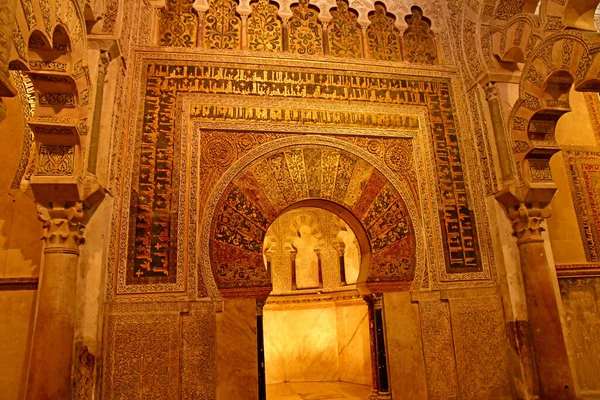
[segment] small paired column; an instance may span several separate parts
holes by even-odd
[[[377,293],[363,297],[367,303],[369,319],[371,358],[373,386],[372,391],[369,397],[370,400],[381,399],[392,399],[388,375],[387,354],[385,334],[385,324],[383,310],[383,294]]]
[[[81,201],[73,204],[58,204],[38,205],[38,217],[43,223],[44,232],[43,236],[44,246],[40,279],[38,288],[36,317],[33,333],[28,373],[26,398],[31,400],[48,399],[70,399],[72,358],[74,330],[74,316],[76,309],[76,290],[79,247],[83,242],[83,219],[84,215]]]
[[[323,41],[323,49],[324,55],[330,55],[330,48],[328,30],[328,26],[331,20],[332,19],[327,20],[329,21],[321,20],[322,31]]]
[[[489,108],[494,134],[494,138],[498,155],[501,171],[502,183],[506,184],[514,180],[512,167],[513,163],[512,159],[512,155],[507,143],[506,137],[498,88],[494,82],[488,82],[484,87],[486,98]]]
[[[291,16],[291,13],[288,17],[288,15],[282,16],[280,13],[280,16],[282,20],[282,51],[285,52],[289,52],[289,20]]]
[[[266,400],[266,372],[265,365],[264,342],[263,313],[264,305],[266,301],[266,298],[258,298],[256,301],[256,316],[257,338],[258,369],[258,400]]]
[[[370,23],[368,22],[364,22],[366,23],[361,23],[361,35],[363,51],[363,56],[366,60],[371,58],[371,54],[369,46],[367,29]]]
[[[198,16],[197,37],[196,43],[196,47],[203,48],[204,46],[204,21],[205,13],[209,7],[207,0],[195,0],[191,7],[196,11]]]
[[[149,4],[154,8],[154,12],[152,24],[152,45],[160,45],[160,40],[161,36],[160,29],[160,19],[163,7],[166,7],[166,0],[149,0]]]

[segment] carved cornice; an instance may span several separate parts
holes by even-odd
[[[589,277],[596,276],[600,276],[600,263],[583,263],[581,264],[556,264],[555,266],[558,279],[559,278]]]
[[[37,290],[39,278],[37,277],[16,277],[14,278],[0,278],[0,291],[30,290]]]
[[[83,205],[80,201],[72,204],[52,204],[43,205],[38,203],[37,206],[38,219],[43,222],[44,233],[42,239],[45,243],[44,253],[67,253],[79,255],[79,246],[84,243],[83,230],[84,232],[83,216],[84,218]]]

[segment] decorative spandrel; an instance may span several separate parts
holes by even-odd
[[[187,47],[195,47],[196,43],[198,24],[196,15],[191,12],[192,8],[193,0],[167,0],[165,8],[161,11],[159,32],[160,30],[160,46]]]
[[[282,24],[278,17],[278,6],[267,0],[259,0],[251,4],[252,12],[248,19],[248,48],[252,50],[274,52],[279,52],[282,48]]]
[[[414,63],[435,64],[437,61],[437,53],[434,35],[431,29],[431,24],[430,20],[423,16],[422,10],[418,7],[414,6],[411,8],[412,14],[405,17],[408,27],[404,32],[403,39],[407,60]]]
[[[361,28],[357,21],[358,15],[354,12],[350,10],[347,2],[343,0],[337,0],[337,8],[330,11],[332,18],[328,31],[330,50],[330,54],[335,56],[346,57],[359,58],[363,55],[361,35]]]
[[[323,55],[323,42],[321,25],[318,20],[318,10],[308,4],[308,0],[300,0],[299,4],[291,7],[293,15],[290,19],[289,26],[289,49],[290,53],[306,54],[311,55]]]
[[[391,61],[401,61],[401,51],[400,36],[399,32],[395,26],[395,19],[393,15],[388,13],[384,5],[376,2],[374,11],[369,14],[369,18],[371,22],[367,29],[367,37],[370,51],[373,58],[375,59]]]
[[[208,9],[205,16],[204,35],[204,39],[205,47],[211,49],[241,49],[241,19],[236,10],[238,3],[234,0],[210,0]]]

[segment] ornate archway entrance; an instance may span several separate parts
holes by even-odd
[[[210,276],[204,276],[205,282],[211,280],[215,286],[215,298],[256,300],[259,384],[259,398],[264,398],[264,349],[262,330],[262,306],[273,288],[269,272],[264,263],[264,240],[270,225],[282,214],[292,209],[308,206],[329,210],[344,220],[356,234],[361,252],[361,265],[356,284],[358,291],[368,302],[371,333],[371,354],[374,393],[389,394],[382,301],[382,294],[387,291],[407,290],[415,277],[415,267],[422,258],[417,248],[420,227],[412,222],[416,209],[404,186],[383,166],[367,154],[339,140],[317,136],[303,136],[279,139],[261,146],[245,155],[224,174],[208,202],[208,211],[203,222],[202,245],[208,264],[201,267],[205,274],[210,267]]]

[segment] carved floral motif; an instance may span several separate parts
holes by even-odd
[[[343,57],[349,57],[360,58],[363,54],[360,26],[357,21],[358,17],[354,12],[349,10],[348,3],[344,0],[338,0],[336,9],[331,10],[332,20],[328,29],[330,51],[331,55]]]
[[[370,50],[373,58],[382,60],[395,61],[401,60],[400,34],[395,25],[395,19],[392,14],[387,13],[385,6],[380,3],[377,3],[373,12],[368,15],[371,22],[367,29],[367,36]]]
[[[190,11],[194,0],[167,0],[167,4],[165,8],[161,10],[160,31],[160,45],[164,46],[185,47],[195,47],[196,43],[197,29],[197,17]]]
[[[204,43],[206,48],[215,49],[240,49],[241,43],[241,19],[236,12],[237,4],[236,0],[211,0],[209,3],[209,8],[206,12],[204,20],[205,21],[204,30]]]
[[[405,31],[403,36],[404,40],[405,52],[408,61],[416,63],[435,64],[437,60],[437,54],[436,45],[433,33],[430,28],[431,24],[429,20],[424,17],[421,9],[415,6],[411,8],[412,15],[405,17],[408,27]]]
[[[267,0],[259,0],[251,4],[252,12],[248,19],[248,49],[253,50],[275,52],[281,51],[282,47],[282,31],[281,22],[278,17],[278,7]]]

